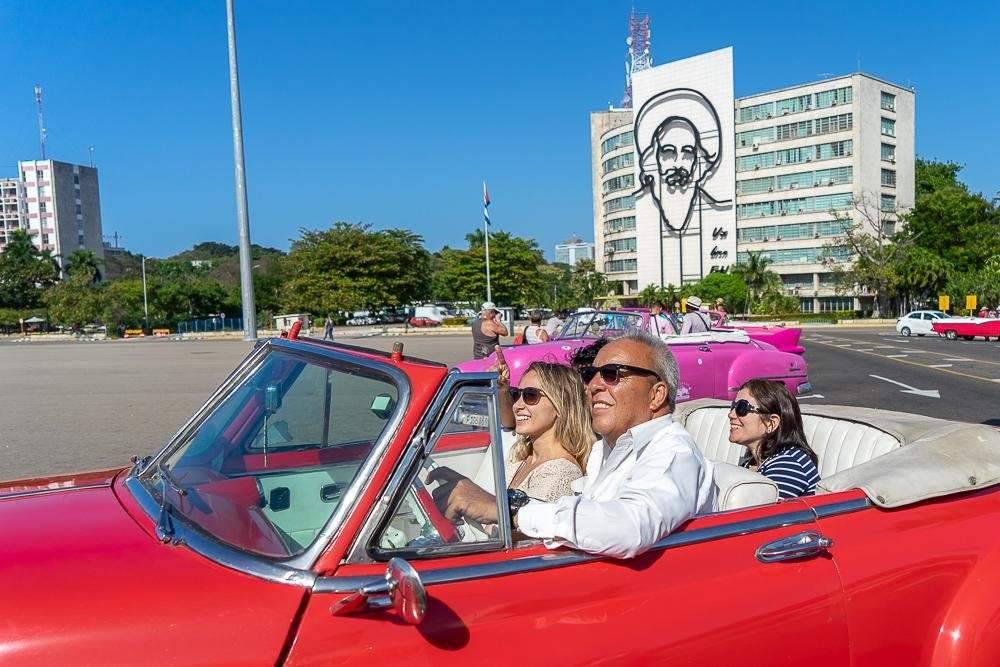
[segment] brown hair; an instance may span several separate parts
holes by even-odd
[[[797,448],[803,452],[818,466],[818,457],[806,440],[800,409],[795,398],[783,383],[774,380],[752,379],[743,384],[740,389],[747,389],[763,413],[761,417],[772,414],[779,416],[778,428],[762,437],[759,451],[760,463],[781,451],[788,448]]]
[[[595,439],[591,425],[590,416],[587,405],[585,388],[577,370],[560,364],[536,361],[527,367],[525,374],[533,371],[538,375],[540,387],[555,407],[557,418],[554,425],[556,441],[571,455],[581,470],[585,471],[591,448]],[[512,450],[512,457],[519,461],[528,457],[533,452],[530,438],[518,435]]]

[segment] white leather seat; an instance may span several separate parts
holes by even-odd
[[[739,466],[721,462],[715,462],[713,481],[716,492],[716,505],[718,510],[723,511],[774,503],[779,499],[779,491],[776,484],[764,476]]]
[[[820,477],[824,478],[882,455],[899,447],[900,443],[893,435],[864,423],[825,416],[803,414],[803,424],[807,441],[818,456]],[[700,449],[709,460],[737,464],[745,448],[729,443],[728,407],[716,404],[678,408],[677,417],[693,436]]]

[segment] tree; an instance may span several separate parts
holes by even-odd
[[[284,265],[288,278],[283,290],[283,298],[287,309],[322,314],[339,311],[378,310],[388,307],[399,307],[429,297],[430,255],[422,246],[422,238],[406,230],[396,229],[373,231],[368,224],[338,222],[326,230],[300,230],[300,238],[293,241],[291,251]]]
[[[0,255],[0,307],[23,309],[35,307],[41,304],[43,291],[56,282],[59,274],[59,267],[48,250],[38,250],[33,244],[26,230],[14,230],[8,237],[6,249]]]
[[[76,331],[85,325],[98,321],[101,317],[104,307],[102,290],[94,281],[93,274],[83,268],[79,268],[67,279],[49,288],[44,295],[44,302],[48,308],[49,318],[52,323],[64,325]]]
[[[501,305],[524,306],[529,304],[537,305],[545,285],[540,269],[546,265],[543,255],[534,240],[518,237],[506,232],[490,233],[490,257],[492,300]],[[478,302],[486,298],[485,251],[485,237],[481,229],[465,237],[470,247],[466,250],[453,249],[446,246],[436,255],[433,282],[433,293],[436,299],[450,301]]]
[[[609,289],[609,285],[605,276],[596,270],[593,260],[584,259],[579,261],[573,269],[571,283],[579,304],[594,307],[598,306],[598,297],[607,296]]]
[[[717,299],[722,298],[730,312],[742,312],[746,305],[748,289],[745,281],[742,276],[733,273],[723,272],[713,272],[696,283],[686,285],[683,291],[685,296],[693,294],[701,298],[706,305],[710,305]]]
[[[948,282],[952,269],[946,262],[933,252],[917,245],[911,245],[906,250],[896,263],[896,289],[903,302],[901,308],[905,311],[912,309],[915,302],[930,300],[944,289]]]
[[[746,308],[750,310],[751,303],[755,301],[766,291],[780,290],[781,280],[778,274],[768,268],[772,264],[772,260],[761,252],[748,251],[746,262],[737,263],[731,267],[730,273],[742,279],[747,287]]]
[[[69,256],[65,258],[66,262],[65,266],[66,274],[70,276],[81,274],[85,276],[93,283],[99,283],[103,278],[101,269],[105,262],[92,251],[84,249],[79,249],[72,252]]]

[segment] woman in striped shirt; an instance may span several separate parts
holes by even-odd
[[[817,456],[806,441],[801,414],[796,400],[783,383],[767,380],[750,380],[741,387],[729,411],[730,430],[729,441],[747,447],[747,452],[741,457],[740,465],[765,475],[778,486],[780,498],[792,498],[814,493],[819,477]]]

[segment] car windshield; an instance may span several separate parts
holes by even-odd
[[[337,509],[359,470],[396,411],[399,391],[393,381],[374,370],[332,361],[315,362],[312,357],[272,350],[159,464],[143,473],[141,481],[159,503],[166,492],[172,515],[187,520],[226,544],[260,555],[279,558],[298,555],[311,545]]]
[[[572,314],[561,328],[556,339],[573,339],[585,337],[613,337],[623,335],[628,329],[642,329],[642,316],[638,314],[612,311],[592,311]]]

